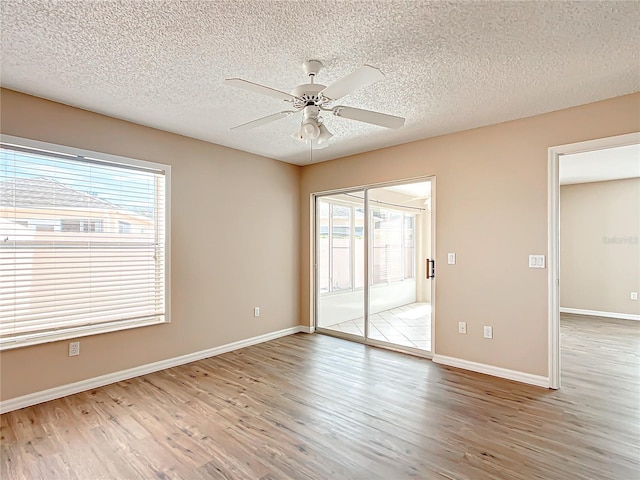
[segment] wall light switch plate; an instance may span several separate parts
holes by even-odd
[[[483,329],[483,334],[484,338],[488,339],[492,339],[493,337],[493,333],[492,326],[484,326]]]
[[[259,317],[260,315],[260,307],[255,307],[254,310],[254,317]]]
[[[467,326],[466,322],[459,322],[459,328],[458,332],[461,334],[466,334],[467,332]]]
[[[631,292],[630,295],[630,299],[633,300],[638,300],[638,292]]]
[[[448,253],[448,263],[449,265],[453,265],[456,264],[456,254],[454,253]]]
[[[529,268],[545,268],[545,255],[529,255]]]

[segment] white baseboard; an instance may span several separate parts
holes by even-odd
[[[300,332],[305,333],[311,334],[315,332],[315,327],[313,326],[300,326]]]
[[[278,338],[301,332],[309,333],[309,327],[301,326],[296,326],[238,341],[212,348],[128,369],[37,392],[18,397],[0,402],[0,414],[45,402],[102,386],[193,362]]]
[[[640,321],[640,314],[630,314],[610,312],[598,311],[570,308],[560,307],[560,312],[572,314],[593,316],[615,318],[620,319]]]
[[[541,376],[484,364],[474,362],[452,357],[442,355],[434,354],[433,361],[437,363],[493,376],[515,381],[540,387],[549,388],[549,378]]]

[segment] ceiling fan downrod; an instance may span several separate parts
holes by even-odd
[[[316,75],[318,74],[322,67],[322,63],[317,60],[309,60],[304,62],[302,66],[305,73],[310,79],[310,84],[314,84],[314,80]]]

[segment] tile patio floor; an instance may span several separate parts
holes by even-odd
[[[399,345],[431,351],[431,306],[427,303],[413,303],[378,313],[371,316],[369,331],[369,338]],[[327,329],[356,335],[364,336],[364,322],[363,317],[323,327]]]

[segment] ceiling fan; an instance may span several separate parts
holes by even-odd
[[[316,148],[323,148],[328,146],[328,140],[333,136],[326,127],[321,116],[323,112],[331,113],[336,116],[394,129],[399,128],[404,125],[405,119],[400,117],[341,105],[332,106],[332,103],[358,89],[372,84],[385,78],[384,74],[378,69],[369,65],[365,65],[327,87],[313,82],[322,67],[322,63],[317,60],[310,60],[303,63],[303,68],[309,79],[309,83],[299,85],[289,93],[238,78],[225,79],[224,84],[280,99],[290,103],[293,109],[279,112],[231,128],[231,130],[245,130],[253,128],[302,112],[302,118],[300,127],[293,137],[311,144]]]

